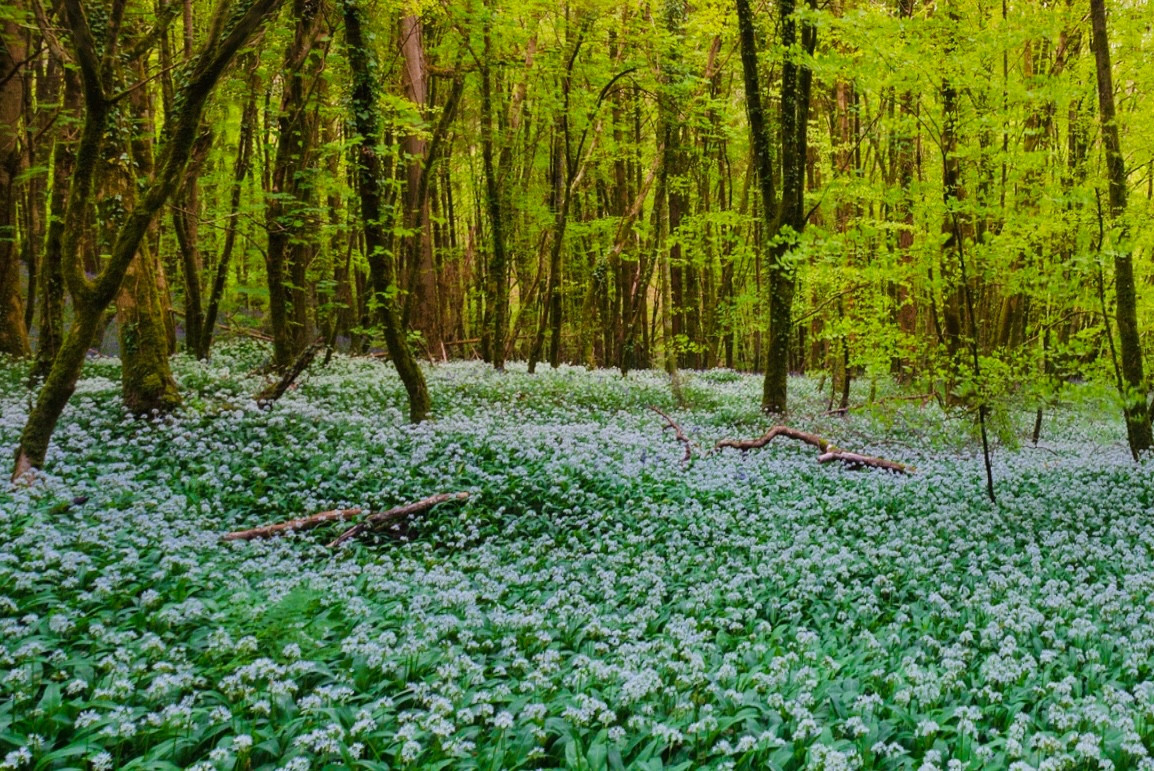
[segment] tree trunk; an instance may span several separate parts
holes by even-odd
[[[553,297],[556,296],[556,313],[560,314],[560,271],[561,255],[568,216],[569,198],[563,154],[563,126],[559,125],[555,130],[552,145],[550,167],[551,194],[550,201],[554,216],[553,230],[550,236],[548,276],[542,296],[540,318],[531,347],[528,363],[528,372],[533,374],[543,349],[546,334],[554,307]],[[557,122],[561,123],[566,119],[562,116]]]
[[[402,155],[408,158],[405,174],[405,227],[408,233],[404,253],[407,259],[408,295],[405,300],[402,322],[421,333],[427,352],[439,351],[443,337],[441,327],[441,312],[436,268],[434,263],[429,194],[429,173],[434,160],[430,151],[432,143],[423,132],[410,132],[401,139]],[[406,96],[419,114],[425,115],[431,107],[428,69],[425,57],[421,18],[415,15],[401,17],[399,30],[402,65],[402,85]]]
[[[224,241],[219,259],[216,264],[208,301],[204,316],[200,346],[194,353],[198,359],[206,359],[209,355],[220,305],[223,298],[237,233],[243,184],[251,165],[252,147],[257,115],[256,97],[260,86],[260,78],[257,67],[258,57],[251,55],[246,55],[249,84],[249,89],[243,109],[236,157],[233,168],[229,204],[229,215],[225,225]]]
[[[957,154],[957,134],[958,112],[956,87],[948,78],[944,78],[941,85],[942,121],[941,142],[942,170],[942,193],[946,211],[942,223],[943,234],[941,268],[943,287],[942,311],[944,332],[947,352],[951,359],[961,350],[963,303],[957,268],[953,258],[965,234],[962,228],[963,217],[957,210],[965,194],[960,182],[960,161]],[[950,43],[946,53],[948,58],[954,45]],[[956,16],[951,15],[951,23],[956,25]]]
[[[484,38],[484,51],[481,64],[481,135],[487,212],[489,216],[493,245],[490,273],[493,295],[490,299],[492,306],[492,332],[490,347],[493,368],[500,371],[505,367],[505,342],[508,330],[509,279],[502,209],[502,198],[494,162],[492,79],[489,64],[492,49],[489,17],[487,16]]]
[[[200,353],[204,348],[205,323],[200,281],[203,264],[199,242],[199,217],[200,201],[198,180],[200,171],[211,145],[211,135],[206,133],[198,142],[189,165],[189,171],[183,189],[172,206],[172,223],[180,251],[184,288],[185,348],[199,358],[205,358]]]
[[[166,413],[178,406],[181,400],[168,360],[170,348],[161,293],[164,288],[159,260],[151,248],[157,240],[155,222],[150,222],[148,230],[127,270],[117,301],[117,312],[122,372],[122,399],[126,409],[135,414]],[[155,176],[152,142],[153,120],[150,101],[145,89],[135,89],[127,98],[141,130],[138,135],[130,138],[127,156],[133,158],[134,166],[115,163],[104,178],[125,206],[136,205],[137,175],[150,179]],[[203,144],[198,139],[185,174],[196,174],[198,148]],[[142,81],[147,75],[139,59],[134,68],[135,76]],[[208,148],[202,148],[200,161]]]
[[[155,412],[167,413],[180,404],[181,398],[169,365],[167,338],[155,272],[158,266],[147,244],[143,244],[125,274],[123,286],[117,301],[117,313],[121,351],[123,400],[125,407],[134,414],[145,415]]]
[[[674,338],[672,286],[672,251],[664,248],[662,207],[661,202],[667,184],[666,173],[663,168],[657,194],[658,198],[653,214],[654,224],[654,259],[660,261],[661,325],[664,369],[670,378],[671,391],[674,402],[678,407],[683,406],[684,398],[678,366],[678,357]]]
[[[40,312],[38,344],[32,378],[39,380],[46,377],[64,338],[63,319],[65,286],[62,265],[65,209],[69,194],[70,181],[75,164],[74,144],[79,134],[69,121],[58,132],[53,149],[53,170],[51,191],[49,201],[49,219],[39,274],[40,288],[39,294]],[[76,70],[60,66],[63,72],[62,114],[73,120],[79,115],[82,109],[81,85]]]
[[[898,226],[896,241],[900,274],[894,290],[895,311],[898,330],[901,336],[900,348],[910,347],[917,333],[918,308],[913,291],[915,272],[912,250],[914,242],[914,196],[913,187],[917,150],[916,97],[912,91],[904,90],[898,98],[898,128],[893,139],[894,170],[899,190],[895,219]],[[891,373],[901,377],[909,364],[899,354],[891,361]],[[904,19],[912,18],[915,0],[899,0],[899,16]]]
[[[793,245],[804,229],[806,222],[804,204],[807,133],[812,73],[807,63],[795,61],[798,34],[794,0],[779,0],[782,45],[785,53],[782,64],[781,112],[782,195],[773,217],[774,195],[771,144],[762,109],[757,68],[757,52],[752,10],[747,0],[737,0],[740,45],[751,140],[762,198],[763,238],[769,248],[769,346],[761,407],[764,412],[782,414],[786,411],[792,317],[791,309],[795,286],[795,271],[789,258]],[[803,22],[801,32],[801,48],[810,55],[816,44],[816,29],[808,22]]]
[[[0,354],[22,357],[30,354],[20,282],[20,252],[17,246],[17,206],[19,178],[23,170],[24,156],[20,140],[20,134],[24,104],[24,83],[25,51],[23,30],[14,20],[8,19],[3,22],[3,37],[0,43],[0,72],[5,79],[0,85]]]
[[[395,267],[388,258],[389,231],[393,223],[386,220],[383,206],[385,177],[378,146],[381,121],[376,95],[380,86],[374,75],[375,64],[364,34],[364,12],[357,4],[357,0],[344,0],[343,5],[348,62],[352,78],[352,119],[359,143],[354,156],[358,180],[366,255],[370,266],[370,279],[389,354],[408,393],[411,422],[416,423],[425,419],[431,405],[424,377],[412,352],[397,313]]]
[[[1122,374],[1127,392],[1122,394],[1129,446],[1136,459],[1154,443],[1146,398],[1147,384],[1145,380],[1137,316],[1136,292],[1126,215],[1127,203],[1127,174],[1116,120],[1111,65],[1104,0],[1089,0],[1092,29],[1092,44],[1095,60],[1100,122],[1105,153],[1109,187],[1110,218],[1118,230],[1114,250],[1116,305],[1116,320],[1119,336]]]
[[[324,57],[318,54],[324,33],[324,14],[320,2],[294,0],[292,14],[296,22],[293,39],[286,49],[282,69],[284,83],[278,120],[278,137],[266,212],[268,239],[266,262],[269,296],[269,311],[274,347],[273,361],[276,367],[288,367],[311,341],[307,312],[307,290],[298,280],[316,252],[315,202],[316,194],[309,172],[314,170],[317,127],[315,114],[308,108],[313,85],[321,70]]]

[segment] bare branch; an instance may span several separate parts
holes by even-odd
[[[692,447],[691,442],[677,423],[667,414],[657,407],[651,405],[649,409],[662,417],[666,422],[667,425],[662,430],[671,429],[674,431],[676,439],[684,445],[684,456],[682,460],[683,464],[692,459]]]
[[[891,460],[844,451],[820,436],[782,425],[778,425],[771,428],[759,438],[746,440],[728,439],[718,441],[714,450],[729,448],[744,450],[757,449],[765,446],[778,436],[782,436],[804,442],[818,449],[821,454],[818,459],[819,464],[837,460],[851,467],[866,467],[879,468],[897,473],[909,474],[914,472],[914,468]]]
[[[372,514],[362,522],[347,530],[336,539],[328,544],[329,548],[334,548],[349,540],[360,536],[365,533],[380,530],[387,524],[401,520],[413,514],[425,511],[441,503],[452,501],[463,501],[469,499],[469,493],[465,492],[437,494],[410,504],[379,513]]]

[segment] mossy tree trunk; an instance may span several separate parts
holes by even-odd
[[[117,303],[122,369],[123,401],[127,409],[136,414],[163,413],[170,411],[180,404],[181,398],[169,365],[167,336],[156,278],[156,259],[145,243],[129,267]]]
[[[366,256],[370,267],[370,278],[373,300],[383,326],[387,349],[408,394],[411,422],[416,423],[425,419],[431,406],[424,377],[408,343],[397,309],[396,267],[388,257],[389,231],[393,223],[385,219],[385,173],[379,149],[381,125],[380,109],[376,100],[379,84],[375,75],[377,67],[365,38],[364,13],[355,0],[344,0],[342,5],[348,61],[353,83],[351,104],[353,125],[359,145],[352,157],[355,163],[361,206]]]
[[[491,19],[487,12],[484,33],[484,52],[479,65],[481,81],[480,125],[487,211],[489,216],[493,243],[489,285],[492,289],[489,301],[492,307],[492,328],[490,347],[493,368],[500,371],[505,368],[505,344],[508,331],[509,296],[509,269],[506,251],[505,224],[501,206],[505,199],[500,190],[500,183],[494,161],[492,74],[488,63],[490,59],[492,46]]]
[[[805,228],[807,218],[804,204],[807,134],[813,70],[802,56],[811,56],[816,44],[816,29],[811,22],[802,22],[799,34],[795,0],[778,0],[783,58],[780,98],[781,124],[782,191],[780,201],[775,200],[772,144],[761,101],[758,68],[758,56],[753,12],[748,0],[736,0],[744,86],[752,149],[762,199],[763,239],[768,246],[769,310],[769,346],[761,407],[764,412],[782,414],[786,413],[793,298],[797,275],[790,258],[795,242]]]
[[[322,44],[325,30],[323,3],[310,0],[293,0],[292,17],[295,21],[293,38],[286,48],[282,66],[283,87],[278,118],[278,138],[266,210],[268,237],[266,264],[269,295],[269,315],[274,347],[273,364],[280,368],[289,367],[312,340],[308,325],[308,296],[303,276],[317,249],[316,192],[314,188],[319,123],[310,103],[324,60]]]
[[[157,223],[153,221],[126,272],[122,288],[116,300],[122,374],[122,402],[133,414],[168,413],[182,402],[169,363],[169,356],[173,349],[164,301],[167,285],[154,245],[159,243]],[[127,98],[140,129],[130,140],[129,155],[134,161],[132,168],[116,163],[103,177],[126,207],[136,203],[137,175],[150,179],[156,172],[153,146],[154,126],[151,101],[144,89],[134,89]],[[185,177],[198,174],[204,151],[203,133],[194,148]],[[143,63],[138,59],[134,64],[134,76],[138,82],[147,77]],[[174,221],[196,220],[193,213],[186,209]],[[186,301],[186,321],[193,314]]]
[[[70,120],[59,130],[52,153],[52,182],[49,203],[49,215],[38,279],[40,283],[38,295],[40,308],[39,313],[38,345],[32,375],[33,380],[40,380],[46,377],[64,338],[64,304],[65,286],[62,262],[62,252],[64,236],[64,218],[69,192],[69,185],[75,164],[75,146],[79,134],[70,122],[80,115],[82,108],[82,94],[78,73],[61,65],[63,83],[62,112]]]

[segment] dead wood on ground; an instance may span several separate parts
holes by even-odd
[[[692,457],[692,444],[681,428],[670,416],[660,409],[652,405],[648,408],[666,420],[666,425],[662,430],[671,429],[674,431],[676,439],[684,445],[684,455],[681,463],[687,463]]]
[[[273,537],[291,532],[309,530],[328,523],[353,519],[362,514],[362,510],[358,508],[350,508],[327,511],[300,518],[250,529],[231,532],[223,536],[224,541],[242,540],[246,541]],[[470,496],[466,492],[437,494],[421,500],[381,512],[371,514],[364,520],[343,533],[328,546],[333,547],[365,532],[378,530],[388,523],[400,520],[410,515],[428,510],[438,504],[453,500],[465,500]]]
[[[819,464],[834,461],[839,461],[851,467],[867,467],[878,468],[898,473],[909,474],[914,472],[913,467],[883,458],[846,451],[834,445],[823,437],[783,425],[779,425],[771,428],[760,437],[753,439],[724,439],[715,444],[715,450],[731,448],[745,451],[764,447],[778,436],[782,436],[804,442],[818,449],[820,453],[818,460]]]
[[[464,492],[434,495],[416,502],[382,512],[372,514],[361,522],[348,529],[337,538],[328,544],[329,548],[334,548],[349,540],[360,536],[366,533],[379,530],[390,523],[401,520],[413,514],[427,510],[438,504],[454,500],[463,501],[469,498],[469,493]]]

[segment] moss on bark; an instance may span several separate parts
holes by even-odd
[[[170,368],[168,357],[169,346],[150,251],[143,247],[139,255],[132,263],[126,275],[124,287],[118,299],[119,336],[121,349],[123,401],[126,408],[136,414],[170,411],[181,404],[181,398]]]

